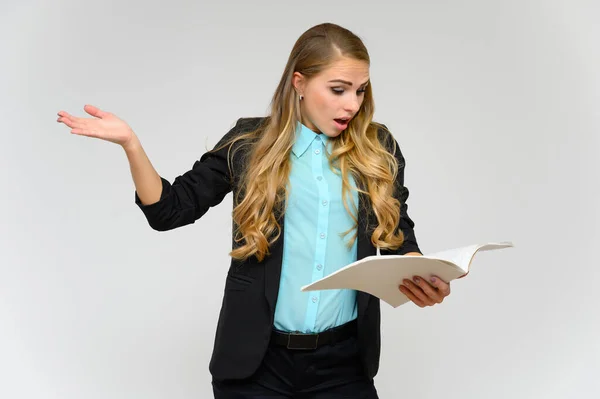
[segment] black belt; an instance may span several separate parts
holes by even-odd
[[[340,326],[332,328],[322,332],[313,334],[309,334],[297,332],[289,333],[273,330],[271,337],[271,344],[288,347],[288,349],[301,350],[308,350],[315,349],[323,345],[336,343],[344,340],[356,335],[357,327],[356,319]]]

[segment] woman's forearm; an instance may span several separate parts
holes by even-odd
[[[161,196],[162,188],[161,178],[154,168],[144,150],[138,137],[134,135],[126,145],[122,145],[128,159],[132,176],[137,194],[143,205],[149,205],[158,202]]]

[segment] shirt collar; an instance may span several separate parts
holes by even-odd
[[[331,154],[331,146],[332,144],[330,138],[324,134],[320,134],[316,133],[310,129],[300,122],[297,122],[295,133],[295,141],[291,151],[298,157],[301,157],[315,139],[318,137],[320,138],[325,146],[326,151]]]

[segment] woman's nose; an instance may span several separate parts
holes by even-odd
[[[345,109],[353,114],[355,114],[357,112],[360,106],[360,100],[358,99],[359,98],[355,96],[347,101]]]

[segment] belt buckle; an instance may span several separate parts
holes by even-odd
[[[313,350],[317,348],[318,342],[319,334],[311,334],[293,333],[288,334],[288,339],[287,348],[294,350]],[[299,338],[292,342],[292,337]]]

